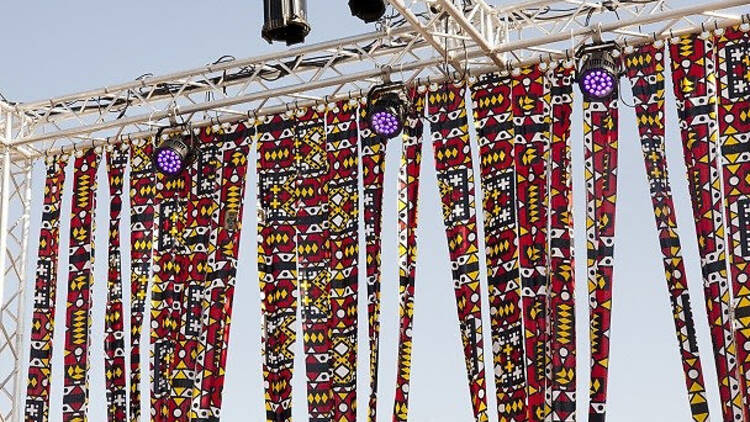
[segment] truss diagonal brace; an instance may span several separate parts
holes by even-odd
[[[506,68],[506,62],[501,54],[494,52],[494,47],[486,37],[468,20],[462,11],[455,6],[451,0],[437,0],[442,7],[461,28],[464,32],[465,31],[487,56],[501,69]],[[474,0],[483,2],[485,0]]]

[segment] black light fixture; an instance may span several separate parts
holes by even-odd
[[[409,100],[401,84],[387,83],[372,88],[367,97],[369,106],[368,105],[367,116],[370,127],[377,135],[387,138],[393,138],[402,130],[404,121],[408,108]]]
[[[152,159],[157,171],[169,177],[174,177],[181,173],[192,161],[195,155],[193,150],[194,148],[194,138],[191,130],[185,137],[177,135],[161,140],[156,148]],[[156,140],[160,139],[161,131],[156,136]]]
[[[304,42],[305,38],[309,33],[311,28],[307,21],[307,9],[306,0],[264,0],[264,25],[262,29],[262,37],[270,43],[274,41],[282,41],[289,45],[300,43]]]
[[[586,46],[576,55],[581,59],[578,74],[578,83],[583,95],[586,100],[606,100],[617,94],[620,72],[620,67],[613,53],[617,47],[614,43],[603,43],[590,46]]]
[[[365,23],[369,23],[377,21],[385,14],[386,8],[385,0],[349,0],[349,5],[352,15],[362,19]]]

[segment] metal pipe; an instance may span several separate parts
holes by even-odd
[[[485,54],[489,56],[498,67],[504,67],[505,63],[500,55],[492,52],[493,46],[489,44],[488,40],[473,26],[471,22],[467,21],[465,16],[462,11],[457,8],[450,0],[438,0],[439,3],[445,10],[460,26],[479,46]]]
[[[2,189],[0,196],[0,311],[4,306],[4,295],[6,275],[7,246],[8,228],[8,214],[10,195],[10,181],[11,147],[5,146],[2,152],[2,169],[0,185]],[[12,118],[13,114],[7,111],[6,116],[5,135],[6,139],[10,140],[12,135]]]

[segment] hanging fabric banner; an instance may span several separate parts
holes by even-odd
[[[124,181],[124,174],[128,161],[128,154],[127,145],[121,144],[107,151],[106,160],[110,199],[110,223],[109,227],[107,295],[105,317],[105,340],[104,344],[105,360],[105,382],[107,406],[107,421],[112,422],[121,422],[127,419],[126,401],[125,340],[122,295],[120,237],[122,200]]]
[[[203,330],[196,348],[195,373],[192,405],[190,413],[191,421],[199,422],[218,421],[220,417],[226,360],[229,339],[239,248],[249,154],[254,138],[255,128],[241,123],[227,128],[214,128],[200,132],[205,145],[211,137],[216,137],[220,161],[214,170],[216,175],[217,190],[213,197],[218,196],[218,203],[211,213],[212,227],[209,244],[209,252],[199,313]]]
[[[63,422],[86,421],[89,395],[89,367],[91,316],[91,289],[93,285],[94,237],[97,183],[96,182],[100,154],[97,149],[91,149],[75,158],[73,196],[71,202],[71,219],[70,230],[68,291],[67,296],[64,365],[63,414]]]
[[[136,140],[130,144],[130,240],[131,244],[130,259],[131,277],[130,352],[130,422],[140,422],[141,408],[141,398],[140,391],[141,373],[140,360],[141,356],[140,347],[146,300],[151,272],[151,263],[153,243],[155,207],[154,203],[155,187],[155,177],[151,160],[151,156],[153,149],[152,143],[146,140]]]
[[[515,131],[515,151],[519,236],[519,260],[524,321],[528,406],[527,413],[529,421],[542,421],[549,412],[550,403],[546,403],[547,377],[548,372],[546,347],[547,293],[549,278],[547,271],[547,215],[548,201],[547,188],[551,122],[550,96],[551,92],[549,81],[538,66],[522,68],[512,79],[513,110]]]
[[[327,187],[329,172],[329,167],[325,135],[324,120],[317,110],[310,108],[297,111],[296,146],[298,175],[297,186],[298,197],[297,222],[297,242],[298,280],[300,288],[301,311],[307,380],[307,391],[309,418],[310,422],[321,422],[330,420],[332,410],[331,367],[329,356],[331,345],[329,325],[330,305],[330,239],[328,223],[329,212]]]
[[[46,173],[38,256],[34,289],[32,318],[30,340],[30,352],[24,422],[47,422],[49,418],[49,407],[52,367],[51,362],[52,358],[56,293],[60,242],[60,216],[62,201],[62,193],[65,181],[65,168],[68,162],[68,155],[60,155],[45,159]]]
[[[368,422],[376,422],[379,356],[379,348],[381,280],[381,241],[383,192],[387,139],[379,136],[369,128],[366,116],[366,100],[362,99],[359,104],[359,134],[361,141],[361,150],[363,189],[363,215],[365,243],[368,321],[370,392],[368,411]]]
[[[575,74],[574,66],[568,62],[559,64],[550,70],[552,113],[552,136],[550,149],[549,188],[550,217],[549,236],[549,327],[548,325],[550,356],[552,371],[550,381],[552,421],[574,421],[576,408],[576,345],[575,322],[575,280],[573,239],[574,235],[571,148],[571,120]]]
[[[516,204],[516,186],[514,140],[511,81],[507,74],[485,74],[472,87],[472,96],[474,116],[480,150],[481,179],[483,192],[484,223],[494,367],[499,420],[511,422],[526,421],[526,403],[524,349],[518,262]]]
[[[456,300],[474,418],[478,422],[487,420],[486,410],[487,406],[483,345],[477,228],[474,195],[474,181],[465,98],[466,86],[462,84],[447,84],[430,90],[428,94],[429,117],[438,183],[442,201],[443,216],[449,248]]]
[[[663,42],[645,45],[626,55],[624,60],[627,75],[631,82],[642,149],[662,254],[677,338],[679,344],[689,403],[693,420],[700,422],[708,420],[709,414],[702,368],[698,348],[695,327],[678,232],[671,187],[669,182],[665,148],[664,99],[665,94],[664,79],[664,53]]]
[[[719,64],[719,111],[718,115],[726,213],[729,266],[734,303],[735,331],[740,371],[744,376],[740,386],[743,392],[743,399],[746,406],[750,403],[750,180],[747,176],[750,171],[750,33],[734,26],[725,30],[718,36],[717,45]]]
[[[399,341],[398,346],[396,386],[393,422],[406,422],[408,418],[408,406],[410,383],[414,292],[416,272],[419,176],[421,161],[422,138],[424,129],[421,118],[423,110],[412,112],[406,119],[402,136],[402,152],[399,173],[398,202],[397,206],[398,222],[399,260]]]
[[[199,133],[184,135],[194,137],[194,157],[192,163],[184,171],[188,173],[184,211],[181,217],[184,222],[178,238],[177,261],[180,269],[169,292],[173,299],[170,319],[171,323],[172,351],[167,359],[170,391],[165,410],[171,420],[180,420],[190,413],[193,394],[198,343],[203,332],[202,305],[209,248],[214,246],[211,238],[214,222],[212,218],[219,206],[219,196],[218,173],[220,166],[220,148],[215,138],[208,133],[209,129],[202,129]]]
[[[263,369],[267,422],[286,422],[291,420],[291,384],[294,359],[295,327],[297,304],[297,254],[296,250],[297,188],[297,174],[295,144],[295,121],[285,114],[263,117],[257,129],[259,134],[257,149],[258,161],[258,266],[261,296]]]
[[[730,285],[727,278],[726,249],[724,233],[723,207],[719,166],[715,52],[712,38],[688,35],[671,40],[670,47],[674,93],[676,98],[685,160],[702,269],[705,298],[722,409],[723,420],[745,420],[740,388],[736,345],[732,329]]]
[[[586,231],[587,245],[587,275],[589,290],[589,319],[591,360],[589,422],[603,422],[606,417],[606,409],[608,374],[610,321],[611,317],[615,222],[617,186],[618,114],[618,103],[615,95],[605,100],[584,100],[583,106],[585,162],[584,172],[586,181],[587,205]]]
[[[154,267],[154,280],[151,292],[151,360],[150,364],[151,374],[151,418],[153,422],[167,422],[171,420],[167,408],[170,392],[170,379],[169,368],[174,349],[174,328],[177,324],[174,318],[173,307],[180,308],[175,293],[175,284],[183,276],[184,256],[182,252],[182,235],[187,217],[185,213],[186,206],[185,201],[188,196],[189,180],[191,173],[187,169],[177,176],[169,177],[161,172],[156,172],[155,223],[155,234],[156,242],[153,253]]]
[[[342,101],[331,106],[326,115],[326,127],[327,147],[330,170],[330,179],[328,183],[329,215],[331,290],[330,288],[331,319],[331,349],[333,402],[331,420],[338,422],[356,422],[357,396],[357,329],[359,230],[359,207],[358,134],[356,122],[358,108],[356,102]]]

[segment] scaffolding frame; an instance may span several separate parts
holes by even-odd
[[[377,31],[243,59],[220,59],[209,65],[159,76],[144,76],[133,81],[37,101],[21,103],[0,101],[0,251],[0,318],[0,422],[22,420],[26,353],[25,348],[24,306],[26,286],[30,285],[28,273],[32,165],[43,156],[80,151],[90,147],[153,135],[158,129],[179,130],[187,125],[195,127],[229,123],[264,115],[364,96],[370,88],[388,78],[408,84],[428,84],[521,66],[525,64],[573,59],[576,49],[588,43],[604,40],[632,46],[688,33],[712,31],[741,23],[750,26],[750,14],[742,15],[750,0],[716,0],[681,8],[670,7],[670,0],[524,0],[509,6],[495,7],[482,0],[388,0],[394,12],[377,23]]]

